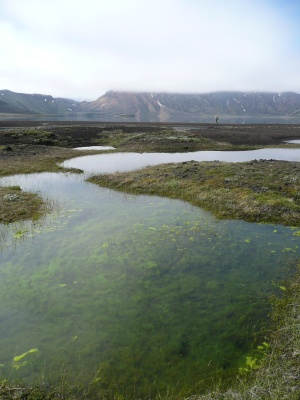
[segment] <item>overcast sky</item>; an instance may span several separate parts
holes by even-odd
[[[49,94],[55,97],[64,97],[82,100],[94,100],[109,90],[160,92],[202,93],[216,91],[236,90],[241,91],[294,91],[300,93],[300,0],[291,0],[0,0],[0,89],[8,89],[16,92]]]

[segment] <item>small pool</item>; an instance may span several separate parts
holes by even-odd
[[[108,150],[114,150],[115,148],[111,146],[87,146],[83,147],[77,147],[73,149],[78,150],[105,150],[103,151]]]
[[[286,143],[299,144],[300,144],[300,139],[294,139],[296,140],[292,140],[286,141]]]
[[[75,168],[83,170],[87,175],[99,173],[124,172],[160,164],[193,161],[212,161],[235,162],[243,162],[262,159],[268,159],[300,162],[300,149],[291,149],[269,148],[249,151],[203,151],[183,153],[116,153],[93,155],[77,157],[66,161],[61,165],[67,168]]]

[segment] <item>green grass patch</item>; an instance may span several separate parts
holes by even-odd
[[[169,129],[169,127],[157,129],[153,129],[152,131],[143,131],[141,126],[141,131],[137,132],[123,131],[122,129],[118,129],[109,131],[103,131],[98,134],[99,138],[95,140],[95,143],[102,145],[109,145],[119,149],[119,151],[133,151],[137,152],[141,151],[158,152],[181,152],[207,150],[239,150],[259,148],[262,146],[248,146],[241,145],[237,146],[223,141],[219,141],[212,138],[199,136],[188,130]]]
[[[288,225],[300,225],[300,166],[298,162],[276,161],[262,161],[239,163],[204,162],[187,162],[176,164],[168,164],[151,167],[131,172],[100,175],[88,179],[93,183],[119,190],[139,194],[151,194],[181,199],[189,202],[194,205],[199,206],[213,213],[220,219],[241,219],[252,222],[259,222],[278,223]]]

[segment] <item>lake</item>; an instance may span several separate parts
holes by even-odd
[[[274,225],[248,223],[241,221],[218,221],[210,214],[185,202],[152,196],[134,196],[95,186],[85,181],[86,175],[45,173],[1,178],[0,183],[4,185],[20,185],[23,189],[36,192],[54,204],[54,211],[38,223],[26,222],[0,226],[0,302],[1,368],[4,374],[21,377],[30,383],[43,374],[45,380],[53,383],[60,382],[63,376],[72,383],[97,381],[101,388],[129,399],[150,394],[165,393],[172,388],[189,396],[216,374],[230,376],[244,365],[245,357],[253,344],[253,334],[257,335],[259,343],[265,340],[264,325],[268,312],[268,297],[271,292],[279,290],[274,283],[283,277],[292,261],[299,257],[299,229]],[[98,162],[91,167],[81,167],[87,175],[96,170],[105,171],[110,164],[111,171],[122,168],[122,162],[126,163],[126,168],[139,168],[132,155],[114,153],[88,157]],[[39,349],[25,355],[19,362],[12,359],[34,349]],[[161,155],[168,162],[171,155]],[[154,159],[150,153],[147,163]],[[79,158],[66,163],[77,163]],[[298,160],[299,154],[291,153]]]

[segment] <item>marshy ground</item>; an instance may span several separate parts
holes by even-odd
[[[201,124],[194,125],[144,124],[113,124],[78,122],[43,122],[1,121],[0,126],[0,176],[23,173],[46,172],[62,172],[67,170],[58,165],[63,160],[78,156],[78,151],[74,147],[97,145],[104,146],[114,146],[118,152],[188,152],[206,150],[245,150],[269,147],[296,147],[300,146],[285,143],[285,141],[300,138],[300,127],[296,125],[223,125]],[[114,188],[138,193],[157,194],[185,200],[213,212],[220,218],[228,218],[243,219],[249,221],[278,222],[291,225],[299,224],[300,192],[299,163],[280,161],[258,161],[260,162],[240,163],[193,162],[163,165],[129,173],[108,175],[94,178],[93,182]],[[84,155],[97,153],[97,151],[85,151]],[[16,201],[12,204],[16,210],[20,202]],[[2,215],[1,222],[8,221]]]
[[[27,122],[17,121],[0,124],[0,177],[14,174],[44,172],[63,172],[68,171],[57,164],[64,160],[81,155],[100,153],[96,151],[79,152],[72,147],[96,145],[114,146],[117,151],[154,152],[186,152],[205,150],[244,150],[268,147],[296,147],[282,143],[287,140],[300,139],[300,127],[289,125],[211,125],[207,124],[187,125],[128,124]],[[300,226],[300,163],[268,160],[243,163],[199,162],[194,161],[150,167],[142,170],[124,173],[103,175],[90,179],[95,183],[120,190],[180,198],[211,211],[219,218],[231,218],[262,222],[271,222]],[[267,339],[262,349],[258,349],[258,355],[264,352],[264,357],[250,356],[248,365],[239,380],[226,390],[216,388],[205,395],[194,395],[192,400],[226,399],[300,399],[299,371],[300,337],[299,333],[300,273],[296,272],[292,279],[281,286],[284,295],[282,299],[273,299],[273,332]],[[53,399],[57,398],[72,399],[109,399],[97,391],[97,387],[69,387],[65,381],[58,389],[42,386],[28,388],[20,383],[12,385],[0,378],[0,397],[6,399]],[[1,223],[8,223],[22,219],[36,218],[49,210],[36,194],[26,193],[16,187],[0,187]],[[180,399],[174,393],[163,400]],[[110,399],[120,399],[110,394]],[[28,204],[36,205],[29,209]],[[294,233],[299,236],[299,229]]]

